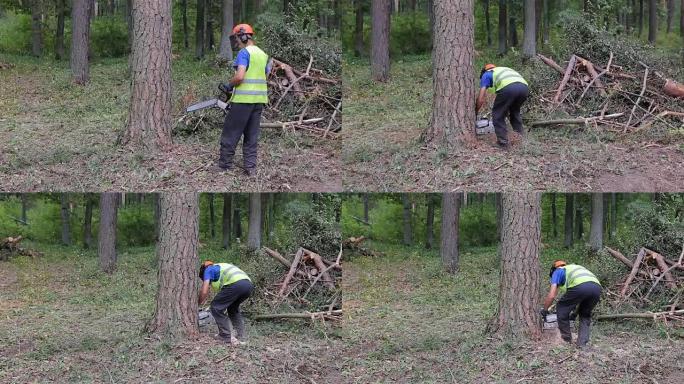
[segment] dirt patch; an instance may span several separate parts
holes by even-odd
[[[0,262],[0,290],[8,290],[12,288],[16,288],[16,286],[18,279],[15,267],[11,264],[7,262]]]

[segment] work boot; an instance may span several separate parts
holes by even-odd
[[[232,166],[225,167],[220,165],[215,165],[211,167],[210,170],[213,173],[224,173],[229,172],[232,170]]]
[[[219,334],[216,334],[212,337],[216,340],[222,343],[229,344],[233,343],[232,342],[233,337],[229,336],[223,336]]]
[[[244,168],[244,173],[249,177],[253,177],[257,175],[257,169],[255,168]]]
[[[501,149],[506,150],[506,151],[510,149],[510,145],[509,142],[507,142],[497,141],[497,146]]]

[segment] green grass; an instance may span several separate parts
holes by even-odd
[[[146,322],[154,313],[156,285],[156,263],[153,247],[121,249],[116,270],[111,276],[99,271],[96,252],[27,242],[24,246],[37,249],[45,254],[39,259],[19,257],[0,263],[0,278],[10,280],[10,286],[3,285],[0,296],[0,382],[53,381],[104,382],[171,382],[181,378],[204,381],[225,380],[243,377],[243,382],[291,382],[300,378],[291,368],[301,364],[303,373],[317,365],[327,369],[306,375],[318,380],[335,375],[335,361],[326,351],[339,348],[339,329],[318,324],[305,326],[306,322],[256,322],[249,320],[250,316],[265,310],[263,285],[243,306],[248,318],[249,344],[238,351],[216,343],[210,337],[216,330],[207,328],[198,340],[179,341],[150,339],[143,330]],[[227,252],[203,248],[201,257],[237,262],[241,260],[238,249]],[[258,263],[245,261],[241,266],[253,273],[255,282],[264,278],[261,272],[253,269]],[[219,365],[212,362],[227,355],[231,355]],[[317,355],[312,360],[305,359],[308,354]]]
[[[659,381],[676,380],[677,370],[684,367],[673,347],[679,342],[668,340],[662,330],[648,323],[600,323],[594,325],[592,341],[597,350],[594,354],[578,354],[574,348],[549,342],[532,343],[522,339],[502,340],[487,334],[484,328],[496,311],[499,283],[498,258],[496,247],[462,249],[459,272],[453,277],[442,271],[438,252],[384,243],[369,243],[372,248],[384,253],[383,257],[368,257],[354,256],[345,269],[345,310],[348,317],[345,327],[348,343],[348,357],[345,363],[346,378],[351,382],[421,382],[432,383],[455,382],[480,382],[509,383],[525,379],[531,382],[550,382],[628,383],[645,377],[632,367],[648,360],[651,353],[657,353],[662,364],[649,366],[652,377]],[[542,251],[542,265],[562,254],[563,250],[550,249]],[[546,282],[547,269],[541,267],[542,284]]]

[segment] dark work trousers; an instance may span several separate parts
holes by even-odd
[[[493,118],[493,122],[498,142],[504,145],[508,144],[508,136],[506,118],[508,117],[514,130],[520,134],[524,134],[522,118],[520,110],[527,99],[529,95],[529,91],[528,86],[522,83],[512,83],[498,92],[494,102],[492,114]]]
[[[240,304],[250,296],[254,288],[250,280],[244,279],[227,286],[224,286],[214,298],[210,305],[211,311],[219,330],[219,336],[230,341],[231,336],[230,325],[232,325],[238,339],[243,340],[245,335],[245,329],[243,317],[239,309]]]
[[[593,282],[586,282],[567,290],[558,302],[557,307],[557,313],[558,327],[562,337],[567,342],[571,342],[570,314],[576,307],[579,320],[579,328],[577,342],[578,346],[583,346],[587,344],[590,336],[591,318],[591,314],[594,308],[599,302],[602,289],[600,285]]]
[[[250,170],[256,169],[257,164],[257,157],[258,141],[260,133],[261,116],[264,104],[250,104],[232,103],[231,108],[225,120],[220,142],[220,150],[219,167],[225,169],[229,169],[233,167],[233,160],[236,148],[239,141],[244,135],[243,146],[244,168]]]

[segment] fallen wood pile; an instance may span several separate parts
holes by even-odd
[[[341,320],[341,295],[338,289],[338,284],[341,280],[342,270],[341,263],[342,249],[334,261],[325,259],[321,255],[304,248],[299,248],[291,260],[285,257],[275,250],[264,247],[264,253],[277,261],[288,269],[281,281],[275,284],[272,290],[266,292],[275,298],[276,304],[287,300],[296,304],[310,306],[315,305],[320,307],[320,311],[309,312],[260,315],[255,319],[306,319]],[[311,300],[307,299],[314,289],[318,292],[316,303]]]
[[[684,315],[682,297],[684,290],[684,248],[677,261],[672,260],[655,251],[645,248],[641,248],[633,261],[615,249],[605,247],[609,254],[627,267],[630,271],[620,285],[619,293],[609,293],[616,297],[618,304],[629,300],[638,307],[658,305],[663,305],[663,310],[658,312],[634,313],[610,315],[604,315],[597,317],[601,319],[630,318],[647,318],[660,319],[666,321],[680,321],[684,326]]]
[[[22,248],[20,245],[20,243],[23,239],[22,235],[17,237],[9,237],[4,239],[0,239],[0,260],[8,260],[10,256],[14,256],[18,255],[32,257],[32,258],[41,257],[42,255],[41,253],[34,250]]]
[[[362,246],[362,243],[367,239],[364,235],[359,237],[351,237],[344,240],[342,244],[343,248],[351,250],[353,252],[360,254],[364,256],[379,257],[384,255],[380,252],[376,251]]]
[[[11,69],[15,67],[14,64],[10,63],[8,63],[0,62],[0,70],[2,70]]]
[[[336,138],[342,126],[342,100],[341,81],[326,74],[321,70],[315,68],[312,56],[306,69],[296,68],[282,61],[274,59],[274,66],[268,79],[269,89],[269,103],[263,113],[263,120],[261,127],[265,129],[279,129],[285,132],[301,132],[305,134],[321,138]],[[213,129],[222,126],[223,115],[209,109],[202,112],[183,115],[178,121],[187,127],[183,130],[193,133],[201,127],[207,126]],[[182,103],[189,104],[197,101],[194,89],[187,90],[190,96],[183,98]]]
[[[558,88],[545,92],[540,96],[544,104],[548,106],[547,113],[561,108],[569,117],[588,111],[588,116],[533,122],[532,127],[556,125],[569,125],[578,124],[595,127],[600,126],[604,129],[620,133],[637,132],[648,128],[657,122],[669,128],[676,129],[684,123],[684,85],[666,77],[660,72],[639,61],[642,68],[630,70],[614,62],[614,57],[612,52],[608,62],[600,65],[577,55],[572,55],[567,64],[563,67],[550,58],[537,54],[538,59],[562,75]],[[599,98],[598,105],[595,98]]]

